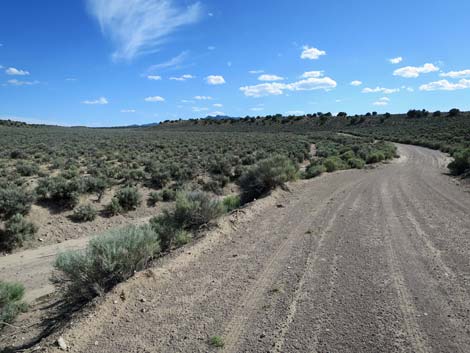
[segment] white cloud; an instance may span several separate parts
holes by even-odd
[[[395,70],[393,74],[394,76],[398,76],[406,78],[416,78],[420,76],[420,74],[435,72],[439,70],[440,69],[433,64],[427,63],[420,67],[407,66],[396,70]]]
[[[214,99],[210,96],[195,96],[194,99],[199,100],[211,100]]]
[[[117,59],[131,59],[143,53],[155,52],[170,35],[182,27],[197,22],[202,14],[200,2],[195,3],[184,8],[176,7],[174,0],[87,0],[90,13],[96,18],[100,25],[102,32],[112,40],[116,47],[113,57]]]
[[[326,55],[326,52],[313,47],[310,47],[306,45],[304,47],[303,45],[303,50],[301,54],[301,59],[306,59],[315,60],[320,58],[320,56]]]
[[[378,106],[387,106],[390,101],[390,98],[386,97],[383,97],[377,100],[377,101],[373,103],[373,105]]]
[[[211,85],[219,85],[224,84],[226,83],[224,78],[223,76],[215,75],[210,75],[206,77],[206,82]]]
[[[188,51],[183,51],[178,55],[164,62],[150,66],[148,69],[149,72],[152,72],[163,69],[174,67],[179,65],[184,61],[188,54]]]
[[[223,107],[223,104],[218,103],[214,103],[216,104],[213,104],[213,106],[219,108]]]
[[[362,93],[376,93],[391,94],[399,92],[400,90],[399,88],[393,89],[385,88],[381,87],[378,87],[374,88],[364,88],[362,91]]]
[[[323,71],[307,71],[309,72],[305,72],[302,74],[302,78],[315,78],[322,77],[323,75]]]
[[[185,74],[179,77],[170,77],[170,80],[179,81],[187,81],[185,80],[196,78],[192,75],[188,74]]]
[[[194,101],[192,100],[188,100],[184,99],[180,101],[182,102],[180,103],[194,103]]]
[[[5,72],[7,75],[20,76],[26,76],[31,74],[28,71],[19,69],[12,67],[10,67],[6,69]]]
[[[382,101],[377,101],[372,104],[375,106],[387,106],[388,104],[388,102]]]
[[[470,69],[466,69],[468,70],[455,71],[451,71],[446,73],[441,73],[440,76],[443,77],[458,78],[462,77],[466,77],[470,76]]]
[[[192,107],[193,112],[200,112],[207,111],[210,109],[206,107]]]
[[[403,58],[401,57],[397,57],[389,59],[389,62],[393,64],[397,64],[403,61]]]
[[[147,102],[163,102],[166,100],[163,97],[159,96],[150,96],[143,99]]]
[[[286,89],[286,85],[279,83],[266,83],[262,84],[257,85],[240,87],[240,89],[246,96],[251,97],[260,97],[272,95],[282,95],[284,90]]]
[[[162,78],[162,77],[158,75],[149,75],[148,74],[147,79],[155,81],[163,79]]]
[[[264,73],[264,70],[250,70],[249,73],[252,74],[259,74]]]
[[[209,112],[209,116],[225,116],[226,114],[224,112],[220,111],[215,111],[210,113]]]
[[[119,112],[123,113],[134,113],[137,111],[134,109],[124,109]]]
[[[82,104],[91,105],[105,105],[109,103],[109,102],[106,97],[101,97],[95,100],[88,100],[82,101]]]
[[[276,75],[264,74],[262,76],[261,74],[258,78],[259,81],[280,81],[284,80],[284,78]]]
[[[287,111],[285,114],[285,115],[290,116],[298,116],[305,115],[305,112],[300,110],[294,110],[292,111]]]
[[[452,91],[464,89],[470,89],[470,80],[468,79],[462,79],[455,83],[452,83],[447,80],[442,80],[422,85],[418,88],[422,91],[435,91],[437,90]]]
[[[362,81],[356,80],[353,81],[349,84],[353,86],[358,86],[362,85]]]
[[[35,85],[40,83],[40,82],[36,80],[34,81],[23,81],[15,79],[10,79],[12,80],[8,80],[6,85],[19,86],[30,86]]]
[[[260,97],[272,95],[282,95],[286,90],[291,91],[305,91],[316,90],[320,89],[329,90],[334,88],[338,85],[334,80],[328,77],[316,78],[313,77],[306,79],[287,84],[283,83],[267,83],[251,86],[246,86],[239,88],[246,96],[253,97]]]
[[[265,109],[262,107],[254,107],[249,109],[252,111],[262,111]]]

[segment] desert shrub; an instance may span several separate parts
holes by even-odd
[[[154,207],[158,202],[162,201],[162,197],[161,193],[157,192],[151,192],[148,197],[147,201],[147,205],[150,207]]]
[[[95,207],[89,204],[84,204],[86,205],[81,205],[75,208],[72,217],[75,221],[80,222],[89,222],[95,220],[97,215],[97,211]]]
[[[174,245],[176,248],[180,247],[189,243],[192,239],[191,233],[185,230],[177,230],[174,237]]]
[[[174,208],[169,210],[164,210],[162,214],[151,219],[150,224],[152,228],[158,236],[163,251],[166,251],[178,243],[178,238],[182,238],[182,231],[194,230],[202,226],[207,224],[224,213],[225,209],[221,202],[211,198],[209,194],[198,191],[192,192],[180,192],[177,194],[176,201]]]
[[[453,175],[460,175],[470,171],[470,148],[466,149],[465,149],[457,151],[453,154],[454,161],[451,162],[448,166],[449,169]]]
[[[174,190],[170,188],[165,188],[161,191],[161,195],[162,201],[167,202],[175,201],[177,192]]]
[[[224,213],[224,208],[221,202],[212,198],[208,193],[197,191],[191,192],[179,192],[176,198],[176,202],[173,215],[176,224],[179,228],[188,229],[196,229],[203,225],[207,224]]]
[[[50,177],[44,178],[39,180],[38,185],[36,189],[36,193],[40,200],[51,201],[55,202],[66,207],[73,208],[77,205],[79,201],[79,196],[81,191],[81,186],[78,180],[68,180],[62,176],[56,177]]]
[[[0,187],[0,219],[8,219],[12,217],[17,214],[25,215],[29,212],[34,199],[31,194],[15,186],[5,185],[5,187]]]
[[[20,214],[16,214],[5,222],[5,229],[3,233],[3,238],[1,242],[8,247],[21,246],[26,241],[32,238],[32,237],[38,230],[37,226],[32,223],[28,221]]]
[[[87,177],[85,178],[84,179],[84,183],[83,187],[85,192],[90,193],[95,193],[100,201],[101,199],[109,185],[108,181],[106,179],[99,177]]]
[[[240,207],[241,203],[240,196],[236,195],[231,195],[226,197],[225,197],[222,202],[226,212],[230,212]]]
[[[356,169],[360,169],[364,168],[365,164],[365,161],[360,158],[352,158],[347,161],[347,162],[350,168]]]
[[[332,156],[327,158],[323,161],[323,164],[327,172],[333,172],[337,170],[347,169],[347,166],[344,161],[340,158],[336,156]]]
[[[23,285],[16,283],[9,283],[0,281],[0,330],[6,325],[4,324],[13,322],[17,315],[27,310],[27,304],[22,301],[24,294],[24,289]]]
[[[318,165],[312,164],[308,166],[305,173],[305,177],[308,179],[316,177],[327,171],[326,167],[323,165]]]
[[[366,162],[368,163],[366,164],[372,164],[380,162],[384,160],[385,158],[385,156],[383,152],[376,151],[376,152],[371,153],[367,158]]]
[[[150,181],[153,186],[157,188],[163,188],[168,185],[171,181],[172,176],[171,175],[170,171],[168,169],[161,168],[161,169],[150,170]]]
[[[82,303],[88,301],[97,296],[102,295],[119,283],[131,277],[135,272],[147,268],[152,259],[159,254],[160,250],[159,240],[150,226],[130,227],[110,231],[105,234],[92,239],[85,250],[79,251],[71,251],[60,254],[54,263],[55,271],[52,281],[62,293],[74,303]]]
[[[123,209],[119,202],[116,198],[113,198],[108,205],[105,206],[105,211],[108,215],[112,216],[115,216],[123,212]]]
[[[21,161],[16,164],[16,171],[22,176],[31,176],[39,173],[39,167],[37,164],[29,162],[28,162]]]
[[[141,195],[136,187],[125,187],[119,190],[118,190],[114,197],[124,211],[128,211],[136,209],[140,205],[141,201]]]
[[[297,175],[297,166],[285,156],[277,155],[259,162],[247,171],[240,177],[239,182],[241,190],[241,200],[242,204],[249,202],[265,194],[279,186],[283,186],[288,181],[294,180]]]

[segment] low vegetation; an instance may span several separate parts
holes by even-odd
[[[9,324],[11,324],[18,315],[19,314],[26,311],[28,307],[26,303],[22,301],[25,292],[24,288],[21,284],[15,283],[9,283],[0,281],[0,333],[3,328]]]
[[[71,303],[80,304],[88,301],[107,292],[117,284],[131,277],[137,271],[145,269],[153,258],[160,253],[160,241],[150,226],[130,227],[110,231],[91,240],[84,251],[70,251],[59,255],[54,265],[56,270],[52,281]]]

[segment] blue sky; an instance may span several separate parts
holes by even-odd
[[[425,108],[429,110],[445,110],[456,107],[470,111],[470,55],[468,18],[470,2],[463,0],[371,1],[333,0],[243,0],[231,1],[209,0],[2,0],[0,7],[0,118],[69,125],[108,126],[151,123],[167,119],[203,117],[213,113],[234,116],[345,111],[351,114],[373,111],[403,112],[411,108]]]

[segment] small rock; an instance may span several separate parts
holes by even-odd
[[[99,342],[98,344],[98,341],[96,341],[94,342],[95,346],[98,346]]]
[[[43,242],[45,240],[42,238],[37,239],[41,242]]]
[[[146,302],[146,299],[145,298],[141,298],[140,301],[142,302]]]
[[[57,343],[58,345],[61,350],[67,350],[67,345],[63,337],[61,335],[57,341]]]

